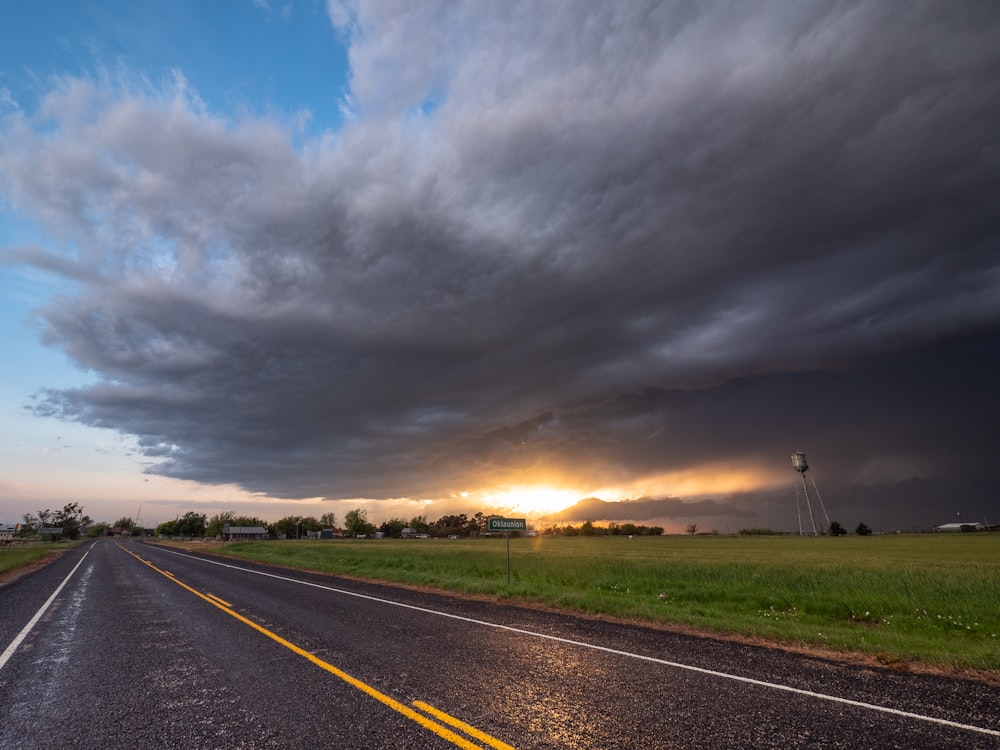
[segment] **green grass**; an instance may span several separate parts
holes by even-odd
[[[506,548],[503,539],[449,540],[349,540],[240,543],[225,545],[225,554],[300,568],[490,596],[586,613],[689,626],[842,652],[860,652],[888,664],[913,663],[963,670],[1000,671],[1000,533],[826,538],[774,537],[615,537],[511,539],[511,585],[507,585]]]
[[[29,564],[54,552],[72,546],[77,543],[54,543],[45,542],[41,543],[31,543],[5,546],[0,551],[0,573]]]

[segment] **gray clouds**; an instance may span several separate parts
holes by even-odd
[[[805,387],[820,371],[857,367],[954,337],[995,330],[1000,304],[997,280],[1000,66],[998,13],[987,4],[777,3],[772,4],[552,3],[487,5],[359,3],[337,17],[351,40],[353,119],[338,133],[302,142],[276,122],[227,122],[208,111],[180,75],[166,88],[127,88],[67,78],[47,98],[40,113],[7,117],[0,140],[0,187],[15,209],[33,217],[51,234],[54,250],[23,249],[16,259],[66,271],[80,290],[42,309],[46,340],[102,379],[92,388],[42,394],[37,410],[136,435],[162,474],[208,482],[231,482],[279,497],[438,496],[510,481],[541,462],[605,487],[703,461],[698,452],[752,460],[806,446],[755,440],[750,429],[719,432],[721,402],[751,425],[782,394],[731,396],[738,384],[775,376]],[[834,426],[838,414],[815,405],[809,428],[830,437],[829,454],[867,450]],[[904,402],[883,416],[891,421],[915,406]]]

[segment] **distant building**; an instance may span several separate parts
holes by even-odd
[[[267,539],[268,535],[267,530],[263,527],[227,526],[223,527],[222,535],[224,541],[238,541],[261,540]]]
[[[933,531],[938,532],[960,532],[968,530],[971,531],[985,531],[989,529],[983,523],[947,523],[933,528]]]

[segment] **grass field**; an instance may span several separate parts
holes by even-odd
[[[508,586],[506,546],[503,539],[445,540],[345,540],[266,542],[226,544],[224,554],[300,568],[432,587],[560,608],[565,610],[680,625],[841,652],[858,652],[890,665],[915,664],[1000,674],[1000,534],[942,534],[828,538],[707,536],[533,538],[511,539],[511,582]]]
[[[34,543],[11,545],[6,546],[0,550],[0,573],[22,567],[47,556],[55,551],[64,549],[77,543],[55,543],[46,542],[42,543]]]

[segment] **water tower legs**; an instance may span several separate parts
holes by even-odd
[[[824,534],[831,524],[821,497],[815,482],[810,475],[809,480],[812,485],[813,497],[810,496],[809,487],[805,477],[809,468],[805,452],[797,451],[791,455],[793,469],[801,475],[801,497],[799,486],[796,482],[796,497],[799,531],[800,536],[804,535],[802,524],[802,512],[801,505],[804,498],[813,536]],[[822,512],[822,518],[817,518],[817,512]],[[815,498],[817,509],[813,508]],[[825,518],[826,527],[822,526]]]
[[[811,534],[816,536],[825,534],[830,525],[830,521],[817,486],[812,476],[807,477],[807,472],[800,472],[801,480],[801,488],[796,482],[796,497],[800,536],[805,535],[802,524],[802,503],[804,499],[808,521],[811,526]],[[810,493],[809,484],[813,485]]]

